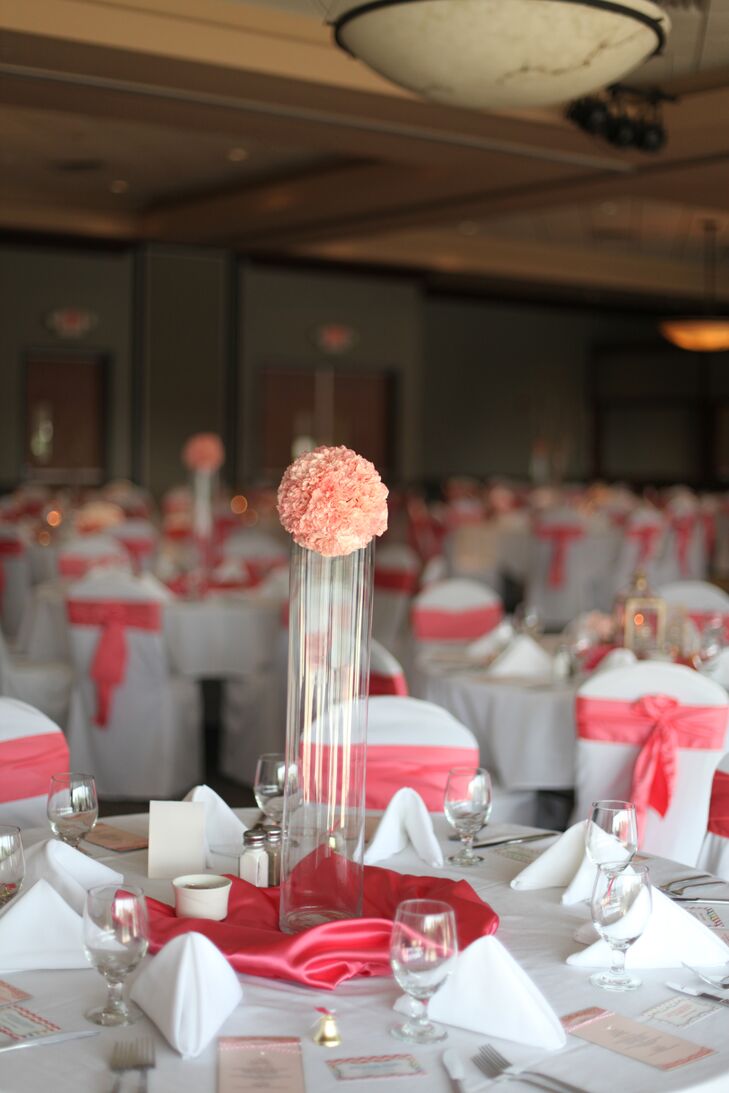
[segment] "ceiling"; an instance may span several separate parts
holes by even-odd
[[[382,80],[334,47],[322,19],[327,0],[268,0],[254,5],[233,0],[183,0],[37,0],[0,14],[0,226],[10,229],[235,247],[247,253],[372,264],[497,280],[590,287],[682,301],[701,294],[703,221],[715,219],[719,233],[720,291],[729,298],[729,0],[668,4],[674,28],[665,56],[649,61],[630,83],[661,86],[678,97],[664,108],[670,143],[660,155],[621,152],[576,130],[557,110],[515,115],[482,114],[423,102]]]

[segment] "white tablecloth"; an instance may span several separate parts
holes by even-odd
[[[426,1078],[401,1078],[392,1086],[402,1093],[446,1093],[451,1087],[440,1062],[444,1045],[457,1048],[466,1066],[465,1093],[480,1093],[488,1084],[469,1060],[486,1037],[451,1028],[447,1044],[425,1047],[404,1045],[391,1039],[386,1030],[393,1021],[392,1005],[399,992],[392,979],[355,980],[331,993],[243,976],[244,1000],[223,1026],[218,1035],[291,1035],[301,1037],[306,1084],[309,1093],[332,1093],[341,1088],[327,1066],[327,1059],[390,1053],[412,1053],[426,1070]],[[467,871],[447,870],[454,879],[466,878],[500,915],[499,938],[537,983],[560,1016],[596,1005],[633,1018],[673,995],[663,984],[667,978],[696,983],[690,972],[642,972],[643,987],[627,995],[612,995],[590,985],[588,971],[567,966],[564,959],[578,947],[572,934],[587,918],[586,907],[562,907],[558,889],[529,892],[512,891],[507,883],[524,865],[493,849],[479,868]],[[216,1093],[216,1041],[194,1060],[182,1061],[144,1017],[137,1025],[122,1030],[102,1029],[96,1037],[0,1054],[0,1090],[7,1093],[107,1093],[111,1085],[108,1064],[114,1042],[154,1034],[158,1064],[150,1076],[150,1093]],[[667,1074],[570,1037],[564,1050],[545,1057],[545,1053],[495,1039],[494,1044],[516,1063],[539,1062],[545,1070],[593,1093],[650,1093],[679,1090],[725,1093],[729,1086],[729,1011],[720,1009],[688,1030],[654,1022],[652,1027],[716,1049],[717,1054]],[[69,1029],[89,1027],[82,1013],[103,999],[105,987],[98,972],[92,970],[16,973],[3,977],[34,995],[28,1005]],[[93,849],[94,855],[127,874],[127,881],[141,883],[150,895],[171,901],[169,882],[146,880],[146,852],[119,855]],[[317,1047],[310,1038],[317,1006],[335,1007],[343,1044],[334,1050]],[[407,851],[387,861],[390,868],[419,875],[439,875]],[[652,873],[658,883],[685,874],[685,867],[657,860]],[[128,830],[145,831],[147,816],[113,819]],[[356,1082],[361,1093],[381,1093],[386,1080]],[[451,853],[444,819],[436,818],[436,830]],[[498,991],[499,983],[484,983],[484,991]],[[46,834],[28,833],[27,843]],[[129,1077],[124,1090],[135,1088]]]
[[[175,599],[166,604],[164,610],[165,637],[172,672],[194,678],[231,678],[254,672],[274,662],[281,623],[281,601],[254,593],[233,592],[212,595],[202,600]],[[37,585],[22,624],[18,640],[19,649],[34,663],[49,661],[70,661],[63,586],[56,581]]]

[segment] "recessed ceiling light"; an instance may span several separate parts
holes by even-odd
[[[235,163],[244,161],[248,156],[248,152],[244,147],[238,146],[234,146],[229,149],[227,155],[228,160]]]
[[[110,192],[117,195],[126,193],[129,189],[129,183],[123,179],[115,179],[110,183],[109,188]]]

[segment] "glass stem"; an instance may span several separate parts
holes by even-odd
[[[411,1017],[409,1023],[413,1026],[420,1030],[424,1028],[429,1028],[430,1024],[427,1014],[426,1004],[421,1000],[410,996],[411,1002]]]
[[[118,1013],[126,1011],[126,1006],[124,1001],[123,992],[124,980],[119,980],[111,981],[107,979],[108,993],[106,1007],[107,1011]]]
[[[473,832],[468,834],[463,834],[461,838],[464,850],[464,856],[468,858],[473,856],[473,848],[474,836]]]
[[[611,960],[610,975],[614,978],[623,978],[625,974],[625,962],[626,950],[623,948],[616,948],[611,946]]]

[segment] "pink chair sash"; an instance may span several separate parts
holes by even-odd
[[[675,536],[676,542],[677,557],[680,571],[683,576],[689,576],[688,554],[692,535],[696,525],[696,518],[693,514],[683,516],[672,516],[671,521],[671,526]]]
[[[36,797],[47,794],[51,774],[69,769],[69,752],[66,740],[61,731],[45,733],[15,738],[0,742],[0,802],[4,803]]]
[[[415,637],[420,640],[447,641],[470,640],[481,636],[493,629],[503,618],[503,607],[498,601],[494,603],[466,610],[453,611],[431,608],[414,608],[412,615],[412,624]]]
[[[374,577],[374,587],[382,590],[400,592],[406,595],[412,595],[416,590],[418,581],[417,572],[405,570],[392,570],[375,568]]]
[[[72,555],[61,555],[58,559],[58,571],[60,576],[73,579],[84,577],[93,567],[105,565],[118,565],[124,561],[122,554],[92,555]]]
[[[155,546],[155,540],[151,537],[134,537],[118,536],[119,541],[131,557],[136,571],[141,571],[143,560],[148,557],[154,552]]]
[[[711,558],[715,549],[717,532],[716,521],[716,515],[712,512],[704,512],[700,514],[700,519],[703,527],[705,544],[707,555]]]
[[[549,585],[553,588],[563,587],[565,576],[565,567],[568,548],[573,542],[584,537],[583,529],[574,525],[544,525],[535,525],[535,532],[536,536],[552,545],[548,579]]]
[[[638,566],[645,565],[654,557],[659,539],[662,532],[662,527],[656,523],[627,527],[625,534],[627,538],[638,542],[639,546],[637,561]]]
[[[721,611],[689,611],[688,617],[700,631],[715,620],[721,620],[724,640],[729,643],[729,614]]]
[[[108,723],[113,690],[125,680],[128,650],[125,630],[130,627],[159,633],[162,626],[162,604],[154,602],[68,600],[67,607],[69,623],[73,626],[87,626],[100,628],[101,632],[90,666],[90,676],[96,685],[97,705],[95,721],[98,726],[104,728]]]
[[[2,598],[5,589],[6,577],[4,569],[4,558],[19,557],[23,555],[25,547],[22,541],[15,539],[0,539],[0,599]]]
[[[479,766],[478,749],[471,747],[427,747],[400,745],[370,745],[367,749],[366,809],[385,810],[395,792],[404,786],[412,786],[420,794],[430,812],[442,812],[446,784],[449,770],[456,766]]]
[[[376,696],[390,695],[403,696],[408,696],[409,692],[406,680],[403,673],[398,673],[394,675],[388,675],[371,671],[369,683],[369,696]]]
[[[640,749],[633,768],[631,799],[635,804],[639,830],[641,835],[649,806],[664,817],[672,800],[677,772],[678,749],[722,750],[727,724],[727,707],[685,706],[669,695],[643,695],[634,701],[578,697],[576,703],[577,732],[580,739],[634,745]]]
[[[717,770],[714,775],[711,797],[708,824],[708,832],[729,839],[729,773]]]

